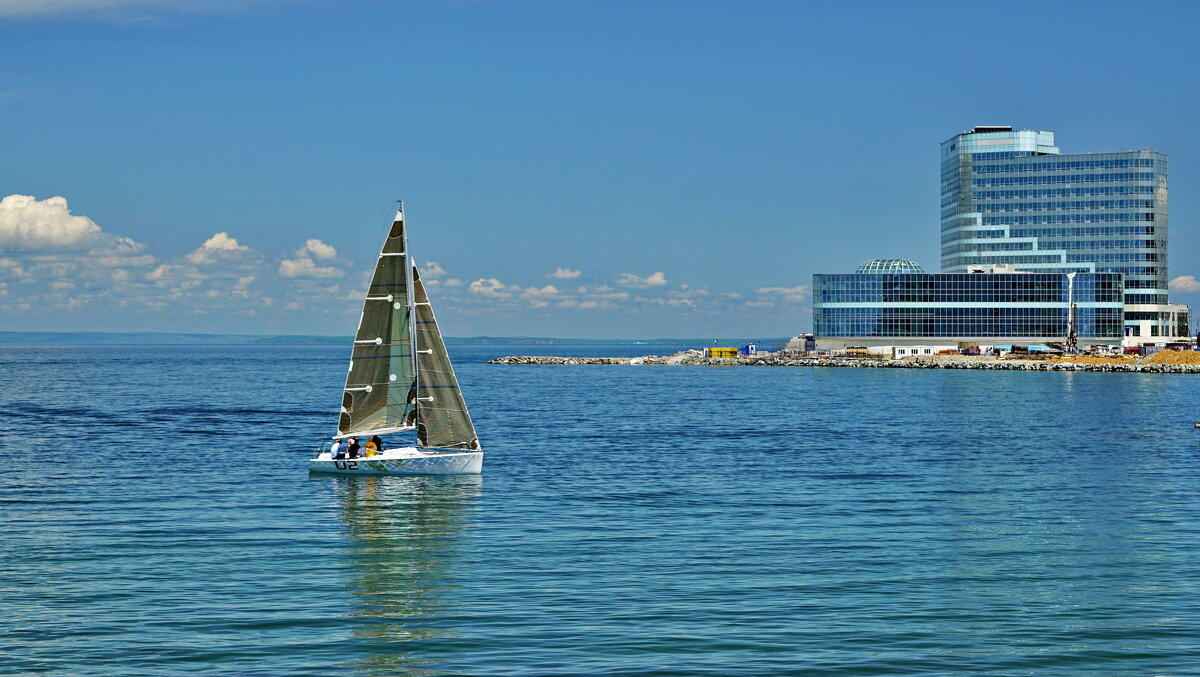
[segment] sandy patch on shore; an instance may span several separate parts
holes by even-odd
[[[1200,364],[1200,352],[1188,350],[1186,351],[1164,350],[1152,356],[1147,363],[1156,364]]]

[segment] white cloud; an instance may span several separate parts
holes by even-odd
[[[314,258],[318,260],[328,260],[336,258],[337,252],[334,247],[325,243],[319,239],[308,239],[303,247],[297,252],[297,256],[309,254]]]
[[[522,293],[523,297],[540,297],[555,296],[561,293],[554,285],[547,285],[541,288],[529,287],[524,289]]]
[[[505,285],[495,278],[480,278],[470,283],[468,290],[470,293],[491,298],[507,298],[511,295],[506,291]]]
[[[688,298],[705,297],[711,295],[711,293],[708,289],[703,287],[699,288],[690,288],[689,285],[681,285],[678,289],[667,292],[667,294],[679,298]]]
[[[575,279],[581,276],[581,270],[575,270],[563,267],[558,267],[554,272],[548,275],[548,277],[558,279]]]
[[[427,261],[424,265],[419,267],[419,270],[422,278],[426,280],[443,276],[447,273],[442,266],[436,261]]]
[[[682,307],[686,306],[694,309],[698,307],[695,300],[690,298],[652,298],[638,297],[633,300],[636,303],[661,306]]]
[[[301,257],[301,258],[281,260],[278,271],[281,276],[288,278],[329,278],[340,277],[345,274],[343,270],[333,266],[318,266],[311,258]]]
[[[1169,281],[1168,289],[1184,292],[1193,292],[1200,291],[1200,281],[1193,275],[1181,275]]]
[[[667,284],[667,279],[664,272],[659,271],[652,274],[644,278],[630,273],[622,273],[615,283],[623,286],[642,288],[649,287],[663,286]]]
[[[809,291],[809,287],[805,285],[798,285],[793,287],[768,287],[760,288],[755,292],[760,295],[776,297],[788,302],[797,302],[804,301],[807,297]]]
[[[89,218],[71,214],[65,198],[57,196],[41,201],[32,196],[14,194],[0,199],[0,250],[32,252],[50,252],[75,251],[99,248],[111,245],[123,244],[128,248],[141,248],[129,238],[118,238],[103,232],[101,228]]]
[[[109,20],[146,20],[162,14],[177,13],[194,13],[229,12],[253,4],[262,4],[262,0],[253,3],[242,0],[207,0],[203,2],[195,0],[0,0],[0,17],[42,19],[83,16]]]
[[[156,269],[145,274],[145,279],[151,281],[158,281],[163,279],[171,270],[172,266],[165,264],[160,264]]]
[[[448,287],[459,287],[463,285],[463,281],[456,278],[450,278],[444,281],[444,285]]]
[[[225,232],[218,232],[208,239],[198,248],[184,257],[191,264],[201,265],[210,264],[220,259],[235,258],[250,252],[250,248],[240,244],[236,239],[231,237]]]
[[[595,299],[624,300],[628,300],[631,295],[627,292],[608,292],[610,293],[596,294],[590,294],[590,298]]]
[[[0,251],[11,251],[12,257],[0,257],[0,281],[25,284],[20,302],[36,302],[39,307],[49,310],[75,310],[89,305],[109,311],[121,307],[150,308],[155,300],[146,298],[144,278],[147,269],[157,263],[155,257],[144,253],[144,246],[134,240],[105,232],[88,217],[71,214],[66,198],[56,196],[43,200],[23,195],[9,195],[0,201]],[[51,290],[38,296],[41,289]]]
[[[337,250],[319,239],[310,238],[306,240],[304,244],[294,252],[293,258],[286,258],[281,260],[277,271],[279,275],[290,279],[299,278],[325,279],[345,276],[345,271],[335,265],[320,266],[314,260],[331,261],[337,257]]]

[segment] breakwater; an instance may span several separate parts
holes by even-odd
[[[489,360],[488,364],[519,365],[680,365],[734,367],[759,366],[772,367],[817,367],[998,370],[1094,372],[1165,373],[1187,373],[1200,374],[1200,364],[1116,363],[1091,363],[1056,360],[1034,360],[967,358],[901,359],[872,358],[758,357],[735,359],[718,359],[706,358],[698,351],[686,351],[668,356],[608,357],[510,356]]]

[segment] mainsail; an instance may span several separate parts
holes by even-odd
[[[398,211],[381,252],[365,299],[343,395],[337,436],[381,434],[414,428],[412,418],[415,401],[409,273],[411,266],[408,254],[402,211]]]
[[[424,446],[455,449],[476,450],[480,448],[474,427],[459,389],[456,377],[418,272],[414,268],[412,273],[417,365],[417,408],[418,442]]]

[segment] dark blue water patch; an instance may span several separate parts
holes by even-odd
[[[28,418],[35,417],[50,418],[58,420],[87,419],[114,420],[121,417],[110,412],[95,409],[82,405],[73,405],[55,406],[37,402],[19,401],[0,404],[0,416],[14,418]]]
[[[210,414],[234,416],[259,415],[268,415],[286,417],[310,417],[315,416],[328,417],[331,413],[327,410],[303,411],[294,411],[247,408],[224,408],[174,406],[141,410],[146,414],[155,415],[191,415]]]

